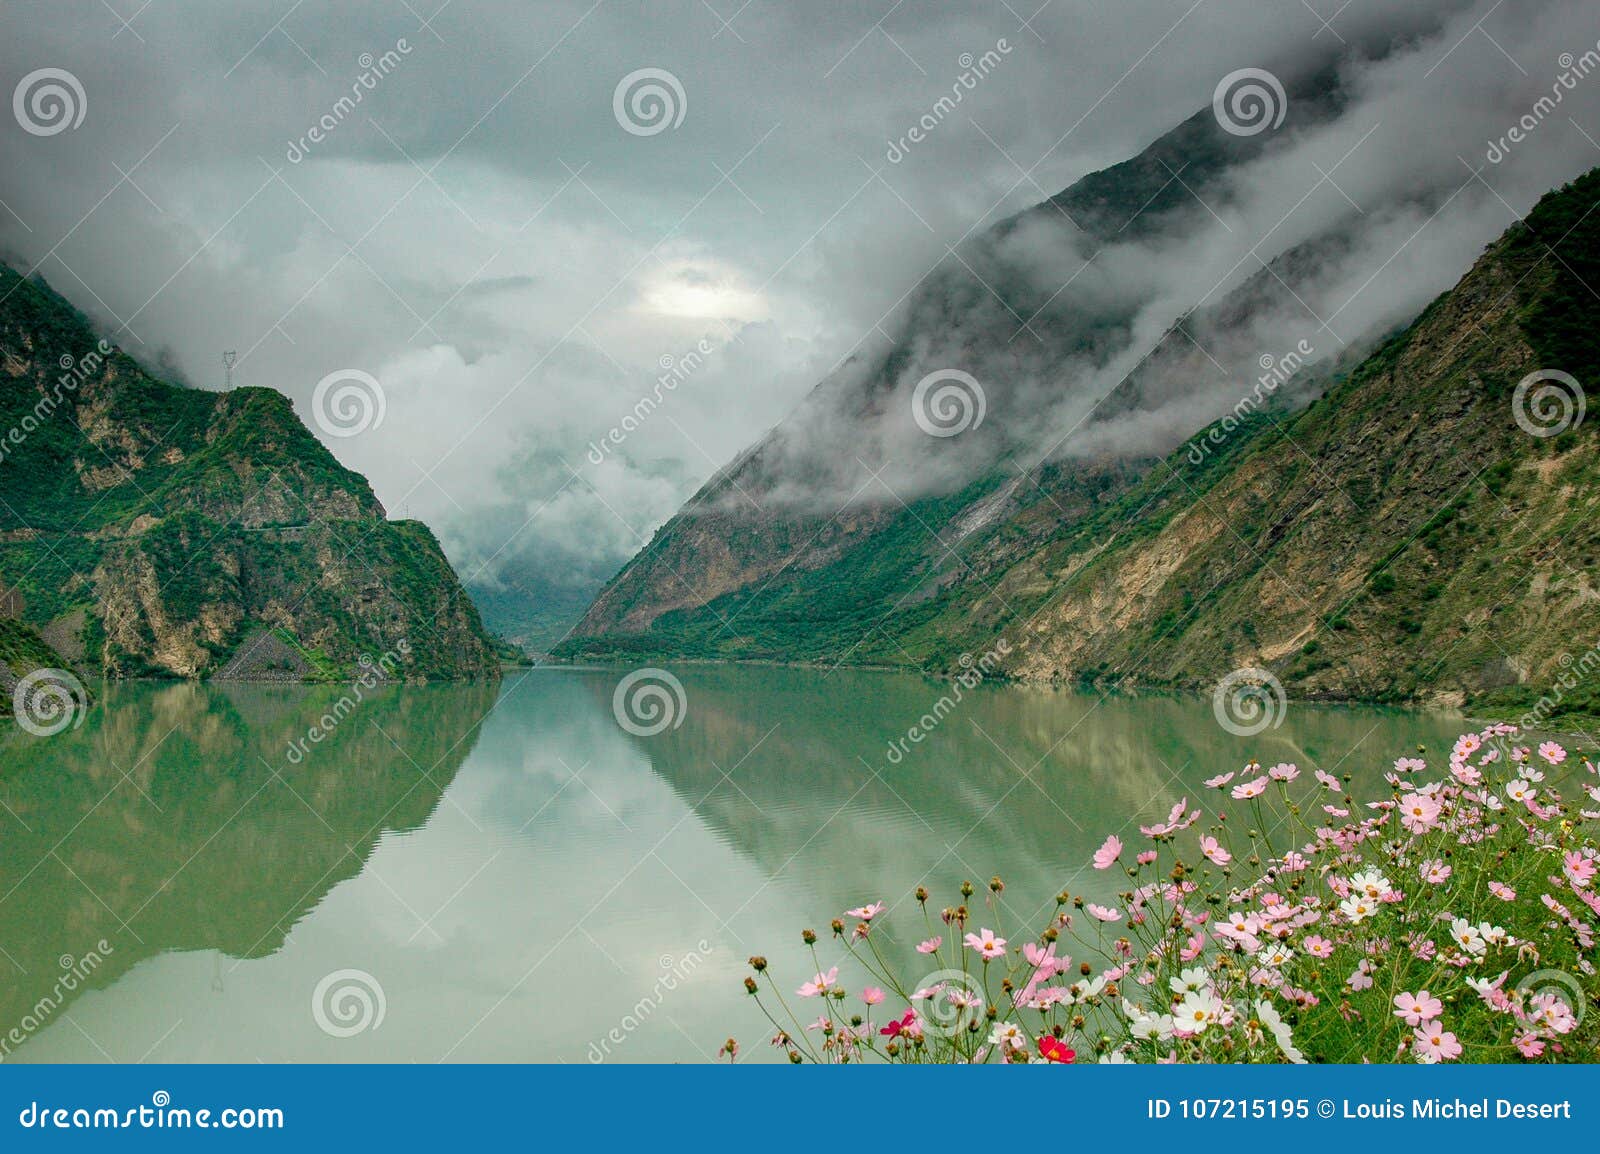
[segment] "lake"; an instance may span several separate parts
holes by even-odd
[[[1219,726],[1209,700],[1089,696],[1041,688],[981,685],[948,711],[931,712],[946,687],[906,674],[713,666],[675,669],[683,694],[655,699],[665,714],[614,712],[613,695],[627,670],[516,670],[497,686],[385,687],[352,708],[330,687],[129,683],[105,686],[80,727],[46,738],[0,731],[0,1054],[24,1062],[704,1061],[732,1033],[750,1058],[773,1059],[769,1027],[741,990],[748,955],[762,953],[790,989],[813,974],[798,932],[814,926],[829,946],[828,921],[868,899],[891,902],[883,946],[905,959],[924,927],[909,894],[925,884],[937,910],[973,880],[975,922],[1011,932],[1044,922],[1060,889],[1109,898],[1117,879],[1085,868],[1104,835],[1162,813],[1222,769],[1288,760],[1369,781],[1420,743],[1440,752],[1463,726],[1454,716],[1290,703],[1279,727],[1245,738]],[[979,910],[993,874],[1007,882],[999,908]]]

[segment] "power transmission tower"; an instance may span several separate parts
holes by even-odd
[[[225,381],[227,389],[233,389],[233,369],[237,361],[238,353],[234,350],[227,350],[222,353],[222,361],[225,371]]]

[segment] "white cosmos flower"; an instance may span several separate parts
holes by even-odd
[[[1201,967],[1188,967],[1180,970],[1178,975],[1169,979],[1169,987],[1176,995],[1210,988],[1212,984],[1208,971]]]
[[[1340,912],[1352,923],[1358,923],[1373,915],[1376,908],[1372,901],[1366,898],[1352,896],[1341,901],[1339,905]]]
[[[1307,1064],[1307,1058],[1293,1045],[1291,1029],[1270,1001],[1260,1000],[1254,1004],[1256,1017],[1272,1036],[1280,1050],[1288,1061],[1295,1064]]]
[[[1485,952],[1486,948],[1483,936],[1478,929],[1464,919],[1456,917],[1451,924],[1451,937],[1464,952],[1473,957],[1481,957]]]
[[[1224,1005],[1209,991],[1193,991],[1183,998],[1175,1009],[1172,1018],[1174,1028],[1186,1034],[1199,1034],[1222,1016]]]

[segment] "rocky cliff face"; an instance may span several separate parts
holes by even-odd
[[[497,668],[490,640],[431,532],[418,522],[390,522],[364,478],[342,467],[296,417],[286,397],[264,388],[217,393],[179,388],[151,377],[132,360],[96,336],[82,316],[44,284],[0,268],[0,585],[17,591],[26,623],[89,674],[205,677],[223,668],[250,677],[250,663],[231,660],[243,644],[268,632],[298,652],[305,676],[335,680],[353,674],[361,660],[391,655],[396,677],[415,679],[492,676]]]

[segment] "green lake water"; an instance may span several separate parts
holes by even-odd
[[[947,690],[931,680],[889,673],[709,667],[675,670],[685,691],[676,726],[649,737],[626,731],[612,711],[621,671],[556,669],[513,672],[501,685],[381,689],[308,741],[343,691],[311,687],[121,684],[104,687],[80,727],[46,738],[0,730],[0,1052],[7,1061],[703,1061],[732,1033],[752,1058],[770,1059],[769,1028],[741,990],[748,955],[763,953],[790,989],[812,975],[798,932],[814,926],[829,946],[828,921],[868,899],[895,902],[880,935],[914,978],[923,925],[909,894],[920,883],[944,906],[964,878],[979,885],[974,921],[1014,934],[1045,919],[1059,890],[1109,897],[1116,878],[1084,868],[1105,834],[1153,819],[1212,775],[1256,757],[1375,780],[1395,757],[1421,744],[1440,752],[1463,726],[1458,717],[1290,704],[1280,727],[1242,738],[1219,726],[1209,700],[1093,697],[1042,689],[985,686],[969,694],[902,755],[888,752]],[[992,874],[1007,881],[999,908],[980,908]]]

